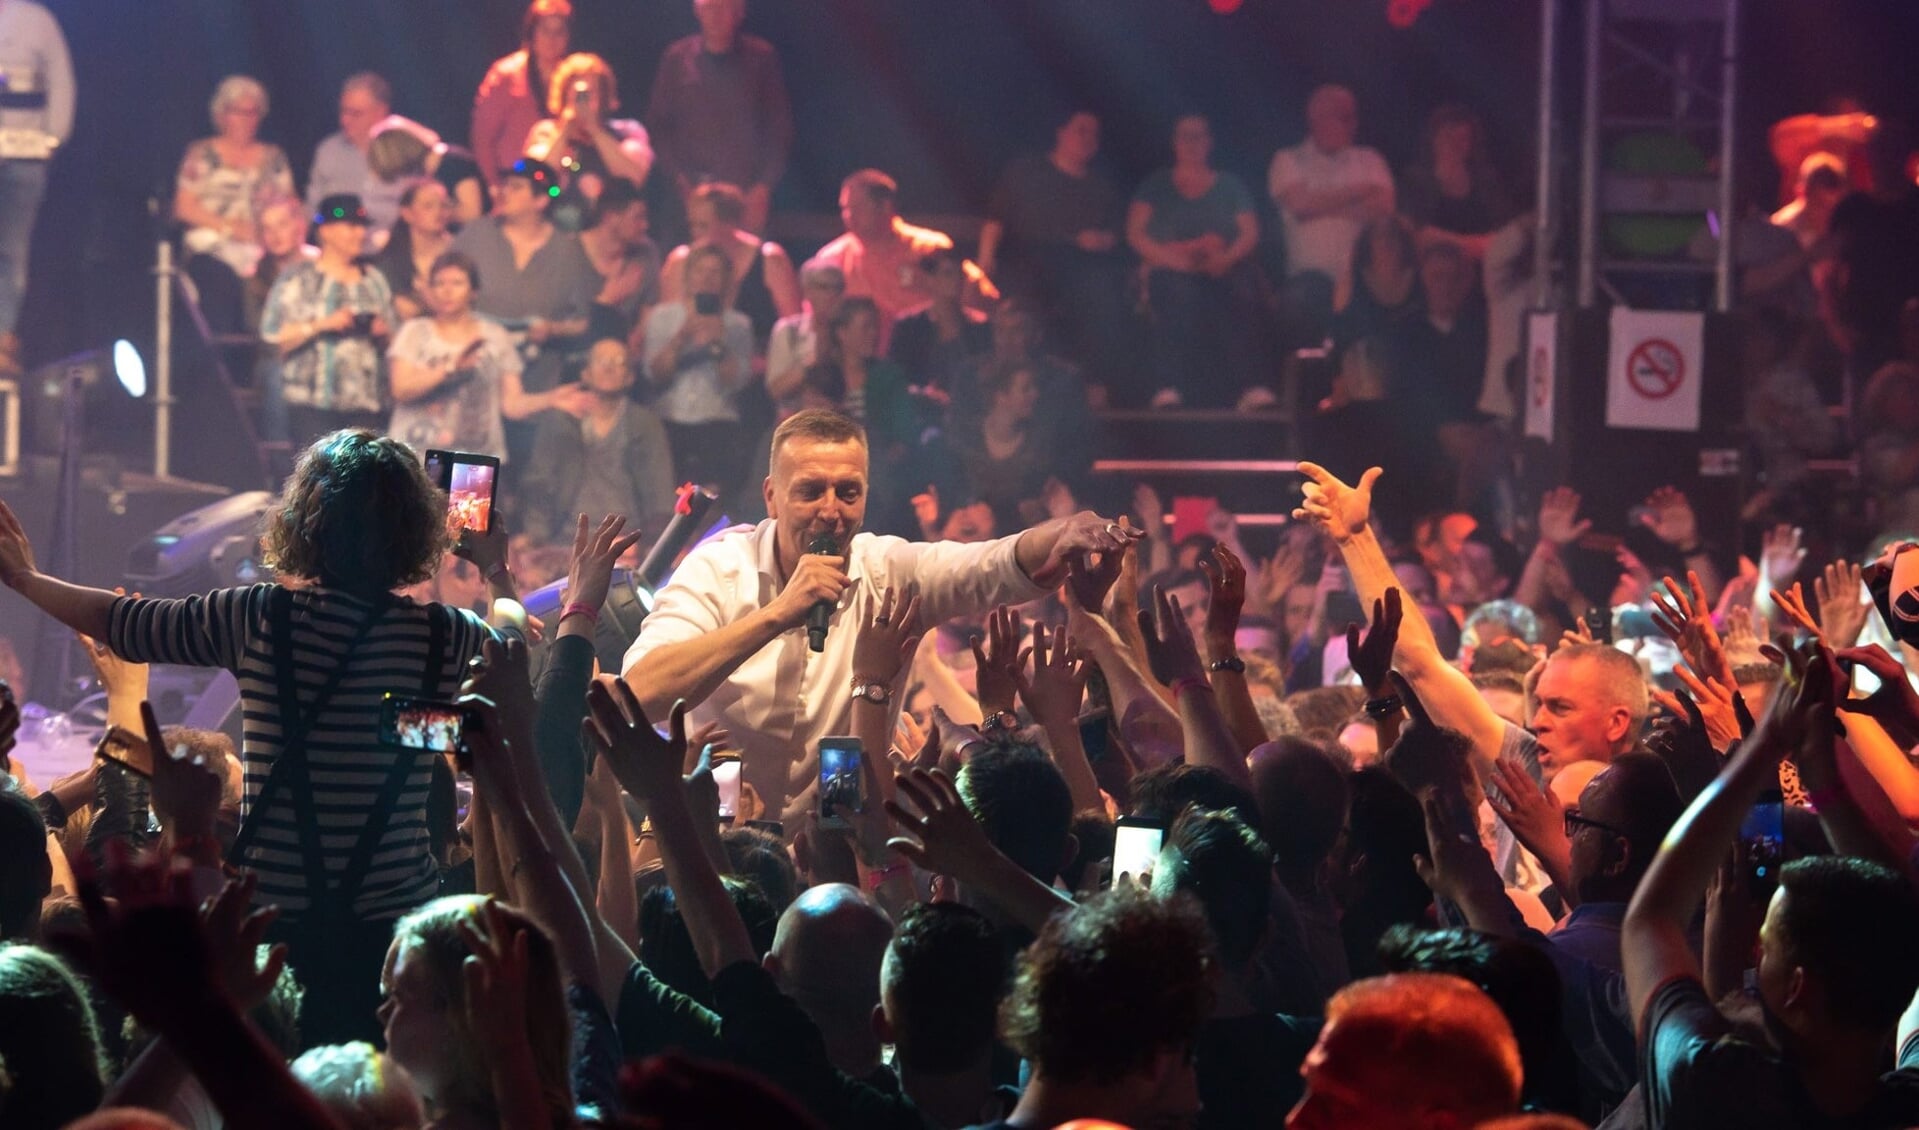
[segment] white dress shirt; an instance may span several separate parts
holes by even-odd
[[[809,650],[803,626],[789,630],[745,660],[708,698],[689,710],[690,723],[719,722],[743,752],[743,778],[752,784],[774,819],[783,811],[785,797],[799,794],[817,771],[816,750],[820,737],[851,734],[853,655],[858,628],[869,620],[887,587],[919,586],[922,623],[932,626],[958,616],[977,615],[1001,603],[1022,604],[1046,592],[1026,576],[1016,558],[1017,534],[984,543],[922,543],[862,532],[852,539],[846,570],[854,582],[840,598],[821,654]],[[765,607],[782,588],[774,519],[730,529],[691,551],[656,598],[654,606],[624,658],[623,674],[656,648],[698,639]]]
[[[1381,186],[1387,194],[1386,213],[1392,211],[1394,184],[1389,166],[1375,150],[1355,144],[1329,155],[1308,139],[1293,147],[1277,150],[1269,168],[1268,189],[1280,210],[1286,244],[1289,276],[1317,270],[1333,279],[1337,293],[1343,293],[1350,273],[1352,251],[1365,223],[1347,209],[1311,218],[1300,218],[1279,202],[1282,194],[1296,185],[1319,191],[1363,185]]]

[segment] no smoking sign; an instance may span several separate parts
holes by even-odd
[[[1640,342],[1629,352],[1626,363],[1626,374],[1629,384],[1639,395],[1652,400],[1661,400],[1673,395],[1683,384],[1686,373],[1685,354],[1672,342],[1658,338],[1651,338]]]

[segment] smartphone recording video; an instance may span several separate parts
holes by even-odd
[[[716,754],[712,760],[711,769],[718,794],[718,818],[723,823],[731,824],[737,816],[741,792],[741,762],[738,756],[730,754],[722,756]]]
[[[380,734],[384,743],[405,748],[441,753],[457,753],[464,750],[467,712],[455,703],[436,700],[412,698],[388,694],[383,701]]]
[[[827,829],[846,829],[851,826],[847,816],[863,810],[863,788],[861,766],[863,747],[858,737],[822,737],[818,747],[819,769],[818,808],[820,827]]]
[[[449,535],[457,538],[463,530],[490,533],[492,513],[501,461],[495,456],[454,451],[428,450],[424,462],[428,476],[447,492],[447,523]]]
[[[1741,824],[1740,840],[1755,896],[1762,901],[1768,901],[1777,885],[1779,870],[1784,861],[1783,798],[1775,791],[1761,797]]]
[[[1167,825],[1162,821],[1131,817],[1124,817],[1116,824],[1110,886],[1116,886],[1123,881],[1142,887],[1153,870],[1164,841]]]

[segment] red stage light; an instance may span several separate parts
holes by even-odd
[[[1242,6],[1243,0],[1208,0],[1210,8],[1217,14],[1230,14],[1236,11]]]
[[[1387,11],[1388,22],[1395,28],[1404,29],[1411,27],[1423,11],[1430,6],[1432,0],[1389,0]]]

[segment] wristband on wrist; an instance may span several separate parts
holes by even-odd
[[[1363,708],[1365,713],[1376,720],[1388,717],[1402,710],[1404,705],[1402,699],[1396,695],[1391,695],[1384,697],[1367,700]]]
[[[484,578],[489,581],[496,581],[508,575],[509,571],[508,567],[504,561],[499,561],[488,567],[484,572]]]
[[[590,622],[596,624],[600,613],[600,609],[584,602],[574,601],[565,605],[559,618],[562,622],[570,616],[579,615],[586,617]]]
[[[1211,690],[1210,682],[1204,676],[1189,676],[1174,680],[1170,687],[1176,699],[1189,689]]]
[[[1236,655],[1231,655],[1214,661],[1209,664],[1208,670],[1214,672],[1226,671],[1243,674],[1247,668],[1243,658]]]

